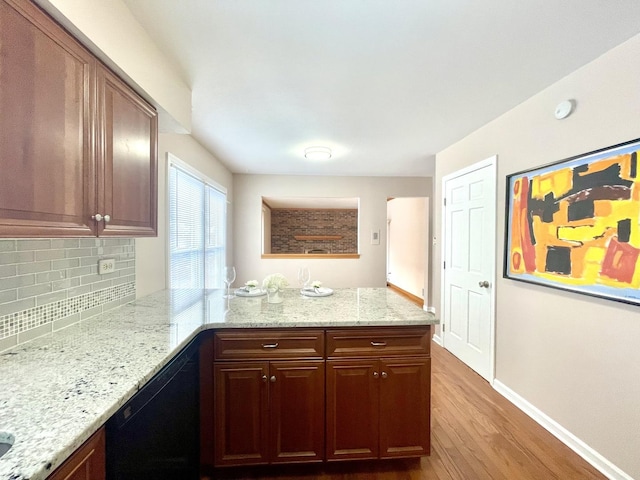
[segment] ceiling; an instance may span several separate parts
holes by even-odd
[[[640,31],[640,2],[636,0],[394,0],[123,0],[192,88],[193,135],[234,173],[385,176],[432,176],[435,154]],[[304,159],[304,147],[326,145],[334,151],[331,160],[313,163]],[[556,105],[549,105],[550,117]]]

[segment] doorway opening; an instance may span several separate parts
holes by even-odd
[[[387,199],[387,239],[386,274],[387,286],[422,307],[428,303],[429,225],[429,199],[425,197],[395,197]]]

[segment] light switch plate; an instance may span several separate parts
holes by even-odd
[[[379,245],[380,243],[380,231],[378,230],[372,230],[371,233],[371,244],[374,245]]]
[[[114,272],[115,270],[115,259],[102,259],[98,261],[98,273],[101,275]]]

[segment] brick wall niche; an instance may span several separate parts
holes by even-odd
[[[312,249],[325,250],[332,254],[357,254],[357,235],[358,209],[286,209],[271,209],[271,253],[278,254],[300,254]],[[298,240],[295,236],[328,236],[341,238],[325,239]]]

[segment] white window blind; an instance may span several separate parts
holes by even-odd
[[[204,289],[219,288],[223,286],[222,275],[225,259],[226,194],[218,189],[172,162],[169,168],[169,200],[170,216],[169,220],[170,248],[170,288],[175,289]]]

